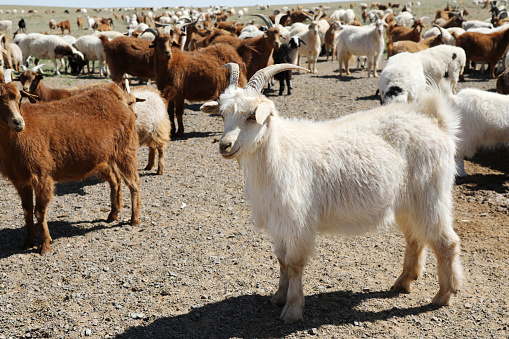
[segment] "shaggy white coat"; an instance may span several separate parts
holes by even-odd
[[[301,320],[304,301],[302,282],[303,269],[313,251],[316,233],[324,231],[355,235],[397,223],[408,242],[403,273],[393,286],[397,290],[409,291],[411,282],[419,276],[424,262],[424,246],[433,248],[438,258],[440,290],[432,302],[439,305],[448,304],[452,294],[458,290],[462,277],[459,255],[459,239],[452,227],[452,191],[456,170],[455,159],[458,118],[442,93],[433,93],[421,96],[420,102],[413,104],[396,104],[354,114],[335,120],[318,122],[280,117],[272,101],[250,89],[241,89],[230,87],[221,95],[219,109],[224,119],[224,132],[220,141],[220,152],[227,159],[237,159],[244,173],[245,193],[251,204],[253,221],[256,227],[267,231],[273,240],[281,271],[279,288],[273,298],[273,303],[284,306],[281,317],[286,323]]]
[[[509,96],[501,94],[471,88],[467,88],[458,92],[458,94],[452,97],[456,107],[460,113],[461,118],[460,137],[456,159],[459,176],[466,176],[464,165],[464,157],[470,158],[473,157],[478,149],[484,146],[491,146],[497,143],[505,143],[509,142]]]

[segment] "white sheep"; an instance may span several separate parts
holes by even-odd
[[[11,42],[9,45],[13,64],[13,68],[17,71],[21,71],[21,66],[23,63],[23,57],[22,52],[18,45],[14,43]]]
[[[409,292],[411,283],[421,274],[426,256],[424,249],[428,245],[437,255],[438,277],[440,288],[432,302],[437,305],[446,305],[461,286],[462,270],[459,255],[459,238],[453,230],[452,192],[456,170],[455,164],[457,116],[444,94],[437,90],[421,96],[419,104],[399,104],[350,115],[335,120],[318,122],[280,117],[273,102],[260,94],[267,80],[277,72],[296,67],[290,64],[274,65],[258,71],[243,89],[235,84],[239,74],[237,65],[230,65],[233,80],[217,102],[206,103],[201,107],[204,112],[220,112],[224,120],[224,131],[219,143],[220,154],[227,159],[236,159],[244,172],[245,194],[250,201],[254,226],[266,230],[273,239],[274,247],[280,266],[279,288],[271,300],[274,304],[284,306],[281,317],[287,323],[301,320],[304,301],[302,277],[304,269],[312,253],[317,231],[337,232],[354,235],[396,224],[404,234],[407,245],[402,273],[393,286],[396,291]]]
[[[400,53],[389,58],[386,66],[382,71],[378,84],[381,97],[381,103],[386,104],[396,102],[409,102],[416,101],[420,93],[422,93],[426,87],[426,82],[440,83],[442,78],[447,78],[453,91],[455,91],[458,80],[463,73],[466,61],[466,55],[464,50],[458,47],[446,45],[440,45],[415,53]]]
[[[338,35],[337,52],[337,57],[339,64],[340,77],[343,75],[343,63],[345,66],[345,71],[347,75],[351,75],[348,64],[352,56],[367,56],[368,60],[367,67],[369,78],[372,73],[374,77],[378,77],[376,70],[378,60],[383,52],[384,48],[383,28],[388,26],[383,19],[378,19],[375,25],[363,26],[359,27],[355,26],[342,26],[342,32]]]
[[[486,28],[493,29],[493,24],[490,22],[483,21],[477,20],[468,20],[470,21],[465,21],[462,23],[462,27],[465,31],[469,31],[471,29],[475,28],[479,28],[483,27]]]
[[[464,157],[469,158],[473,157],[478,149],[484,146],[491,146],[497,143],[505,143],[509,142],[509,96],[501,94],[485,91],[478,89],[468,88],[460,91],[455,95],[451,96],[454,103],[461,116],[460,131],[460,139],[456,156],[458,175],[462,177],[467,175],[464,166]]]
[[[156,150],[159,156],[157,174],[163,174],[164,170],[164,154],[167,147],[167,144],[170,139],[170,123],[167,111],[167,106],[157,90],[146,87],[136,87],[130,92],[137,98],[134,110],[136,117],[137,115],[136,126],[140,146],[149,146],[149,156],[148,163],[144,170],[151,170],[155,163]],[[140,99],[145,100],[141,102],[138,101]]]
[[[87,69],[89,73],[93,73],[95,61],[98,61],[100,72],[100,76],[106,76],[107,72],[104,65],[106,58],[103,45],[98,37],[94,35],[85,35],[78,38],[76,42],[76,48],[84,55],[84,59],[87,64]],[[89,63],[92,62],[92,72],[90,72],[90,68]]]

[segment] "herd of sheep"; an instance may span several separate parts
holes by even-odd
[[[27,232],[24,248],[32,248],[36,234],[34,215],[39,229],[39,253],[49,253],[51,240],[46,215],[56,181],[78,180],[95,173],[108,182],[111,190],[111,209],[107,221],[117,220],[121,204],[121,181],[125,182],[131,192],[131,225],[139,224],[141,202],[137,150],[141,144],[150,147],[147,169],[151,169],[159,155],[157,174],[164,172],[164,154],[171,135],[179,137],[184,134],[183,114],[185,101],[204,102],[202,112],[221,114],[225,127],[218,150],[225,159],[236,159],[244,172],[245,194],[250,202],[255,226],[270,233],[280,266],[279,288],[271,301],[283,307],[281,317],[286,323],[301,321],[304,303],[302,273],[313,251],[317,231],[356,235],[387,225],[396,225],[404,235],[407,244],[402,272],[392,289],[409,293],[411,283],[422,274],[426,246],[436,254],[440,288],[432,302],[437,305],[448,305],[461,287],[463,274],[460,259],[460,240],[453,228],[452,191],[456,175],[466,176],[462,158],[473,156],[479,147],[508,141],[509,115],[505,72],[500,75],[497,88],[502,94],[472,89],[455,90],[470,62],[488,63],[493,78],[499,61],[504,60],[509,44],[509,21],[504,1],[482,3],[493,16],[485,21],[465,20],[466,11],[455,8],[437,9],[434,28],[425,33],[423,19],[411,15],[412,4],[360,4],[364,25],[357,18],[353,9],[331,11],[322,6],[315,11],[283,9],[270,16],[258,15],[266,25],[247,24],[233,19],[245,15],[248,9],[222,9],[165,11],[158,17],[150,11],[141,15],[94,19],[88,23],[95,33],[75,39],[69,35],[63,37],[65,24],[49,23],[62,29],[62,36],[20,32],[21,25],[10,43],[11,27],[0,21],[2,58],[0,96],[0,173],[12,182],[21,197]],[[279,96],[283,94],[285,83],[291,95],[291,70],[318,73],[318,56],[331,53],[339,65],[339,81],[350,74],[349,64],[366,62],[367,76],[377,78],[381,107],[322,122],[286,118],[279,115],[275,103],[262,94],[265,87],[275,76],[280,82]],[[112,81],[69,89],[47,88],[40,73],[39,59],[52,60],[57,75],[68,63],[73,74],[85,73],[84,66],[99,61],[99,76],[111,76]],[[132,90],[127,75],[155,81],[157,90],[144,86]],[[390,57],[380,74],[376,73],[385,50]],[[113,32],[112,25],[120,26],[121,20],[130,27],[127,32]],[[301,56],[306,56],[308,69],[301,67]]]

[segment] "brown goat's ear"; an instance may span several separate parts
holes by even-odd
[[[36,95],[31,94],[23,90],[20,90],[20,93],[22,97],[26,97],[32,103],[36,103],[36,102],[41,99]]]
[[[135,97],[135,101],[138,102],[145,102],[146,100],[147,99],[139,98]]]
[[[150,43],[149,48],[154,48],[155,46],[155,44],[154,43]]]
[[[176,41],[173,41],[172,44],[172,46],[179,47],[180,49],[181,45],[181,44]]]
[[[13,77],[12,81],[21,81],[20,77],[19,76],[14,78]]]
[[[219,103],[215,101],[211,101],[203,104],[200,108],[200,109],[202,112],[210,114],[219,113]]]

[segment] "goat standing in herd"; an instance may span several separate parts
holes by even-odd
[[[238,86],[238,65],[230,64],[232,82],[217,102],[208,102],[201,107],[204,112],[220,112],[224,120],[224,131],[219,143],[220,154],[227,159],[237,159],[244,173],[245,195],[250,200],[255,226],[268,231],[272,238],[280,266],[279,288],[271,300],[274,304],[284,306],[281,317],[287,324],[301,320],[304,303],[302,279],[303,271],[313,250],[317,231],[333,231],[354,235],[396,223],[405,236],[407,245],[402,273],[393,286],[396,291],[409,292],[411,283],[420,276],[424,263],[426,246],[431,247],[436,254],[440,288],[433,300],[433,304],[446,305],[461,286],[462,270],[459,257],[460,247],[459,238],[452,228],[452,191],[456,170],[455,159],[458,118],[454,109],[441,92],[423,94],[418,104],[399,104],[354,114],[335,120],[324,122],[280,118],[273,102],[260,94],[267,80],[280,71],[297,68],[290,64],[273,65],[259,71],[249,81],[245,89]]]

